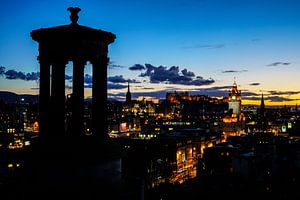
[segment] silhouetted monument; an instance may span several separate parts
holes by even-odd
[[[108,55],[108,45],[115,41],[115,34],[83,26],[77,24],[78,18],[78,12],[82,9],[72,7],[67,9],[71,12],[71,24],[48,28],[42,28],[31,32],[32,39],[39,43],[40,80],[40,136],[38,140],[33,142],[24,170],[19,186],[19,191],[24,199],[30,199],[34,197],[38,199],[51,198],[60,198],[63,194],[67,194],[69,198],[84,199],[100,199],[104,196],[110,195],[111,199],[116,199],[119,195],[121,180],[121,148],[109,139],[107,131],[107,65],[109,60]],[[93,76],[92,85],[92,134],[97,137],[85,136],[84,125],[84,69],[86,62],[91,62]],[[65,113],[66,98],[65,93],[65,68],[68,61],[73,61],[73,93],[71,99],[71,131],[66,132]]]
[[[55,134],[66,133],[65,128],[65,68],[68,61],[73,61],[73,84],[72,107],[72,127],[71,134],[79,136],[84,134],[83,125],[84,99],[84,68],[87,61],[92,63],[93,80],[92,93],[92,126],[93,128],[92,133],[97,136],[104,138],[108,138],[107,131],[106,115],[107,103],[107,65],[109,60],[108,55],[108,45],[115,41],[115,35],[109,32],[95,29],[84,26],[78,25],[78,13],[81,9],[77,7],[71,7],[67,10],[71,12],[71,24],[49,28],[42,28],[31,32],[31,38],[39,43],[39,54],[38,58],[40,65],[40,137],[60,136]],[[52,74],[50,77],[50,69],[52,66]]]

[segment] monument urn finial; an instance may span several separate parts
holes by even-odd
[[[70,7],[66,10],[70,11],[70,19],[72,23],[71,24],[75,25],[79,24],[77,22],[79,18],[78,13],[82,10],[78,7]]]

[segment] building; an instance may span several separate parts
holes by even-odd
[[[229,136],[238,136],[242,133],[244,132],[245,118],[244,114],[241,111],[241,92],[242,91],[238,90],[236,81],[234,81],[233,86],[229,93],[228,100],[228,113],[223,119],[224,124],[223,125],[223,130],[226,139]]]
[[[241,92],[242,91],[238,90],[237,86],[236,81],[234,81],[233,86],[229,94],[228,105],[229,103],[229,110],[232,110],[232,114],[234,114],[238,116],[241,114]]]
[[[187,92],[178,92],[174,91],[176,92],[170,92],[166,93],[166,100],[171,103],[175,104],[179,104],[184,102],[185,101],[209,101],[212,99],[206,95],[191,95]]]
[[[229,113],[223,120],[225,123],[238,122],[246,120],[243,118],[245,118],[242,112],[241,111],[241,92],[237,87],[236,81],[234,81],[233,86],[229,93],[228,100],[228,113]]]

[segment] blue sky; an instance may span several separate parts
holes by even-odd
[[[79,6],[82,10],[79,14],[79,24],[113,32],[117,35],[117,39],[110,47],[109,55],[113,65],[119,65],[124,67],[109,68],[109,76],[113,77],[122,75],[124,79],[134,79],[142,83],[132,83],[132,91],[142,95],[156,95],[167,90],[188,90],[194,93],[204,93],[208,87],[231,86],[235,77],[243,93],[252,92],[252,99],[256,98],[255,94],[265,93],[270,103],[285,103],[296,104],[300,98],[300,87],[298,79],[300,72],[300,11],[300,2],[295,0],[262,0],[258,1],[234,0],[142,0],[138,1],[130,0],[125,1],[117,0],[75,0],[71,1],[53,0],[41,0],[37,1],[29,0],[2,0],[0,4],[0,66],[4,66],[6,71],[10,69],[26,73],[39,71],[39,66],[36,60],[37,53],[37,45],[30,37],[30,31],[38,28],[69,24],[69,13],[65,10],[70,6]],[[161,81],[157,82],[153,74],[148,76],[140,77],[145,71],[134,71],[127,69],[135,64],[147,64],[157,67],[161,65],[167,67],[161,73],[167,72],[173,66],[179,66],[179,74],[174,78],[184,78],[180,70],[186,69],[194,74],[193,80],[199,75],[205,80],[215,80],[206,84],[191,85],[180,82]],[[8,90],[20,93],[37,93],[39,90],[31,90],[39,85],[37,81],[21,80],[8,80],[4,73],[0,79],[0,90]],[[113,95],[121,97],[127,88],[108,91]],[[90,66],[86,66],[86,73],[90,73]],[[67,73],[71,73],[71,67],[67,66]],[[292,93],[272,93],[272,91],[288,92]],[[86,89],[86,96],[90,96],[90,91]],[[111,84],[125,84],[121,82],[112,82]],[[223,94],[224,90],[213,91]]]

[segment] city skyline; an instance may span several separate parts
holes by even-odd
[[[71,1],[60,2],[56,1],[30,1],[26,2],[14,0],[1,2],[0,26],[4,29],[0,34],[0,90],[21,93],[38,94],[38,75],[39,65],[37,59],[37,45],[30,38],[30,31],[42,27],[50,27],[70,23],[69,14],[65,9],[70,6],[79,6],[82,10],[79,14],[79,24],[92,27],[98,29],[109,30],[117,35],[116,41],[110,48],[110,64],[108,72],[109,98],[125,98],[127,87],[127,82],[130,82],[133,97],[141,95],[146,96],[165,97],[165,93],[169,91],[187,91],[193,94],[205,94],[211,96],[228,96],[228,91],[232,86],[235,76],[238,88],[242,90],[243,104],[260,104],[261,93],[264,93],[266,105],[294,105],[300,102],[300,88],[297,78],[300,74],[298,53],[300,52],[300,40],[298,36],[300,32],[300,15],[297,11],[300,5],[297,1],[252,1],[248,3],[237,1],[192,1],[186,2],[181,0],[160,2],[156,1],[123,2],[118,0],[97,2]],[[86,66],[85,79],[86,86],[85,97],[91,96],[91,66]],[[70,93],[72,69],[70,63],[66,69],[66,77],[67,93]]]

